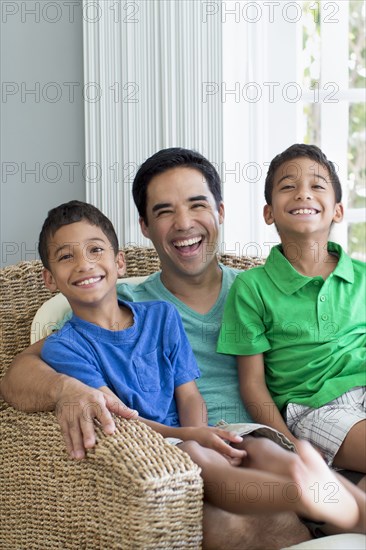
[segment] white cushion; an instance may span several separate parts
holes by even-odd
[[[283,550],[366,550],[366,535],[349,533],[346,534],[342,534],[327,536],[321,538],[315,539],[291,546]]]
[[[71,309],[67,299],[61,294],[57,294],[45,302],[38,310],[33,320],[31,327],[31,345],[41,339],[46,337],[56,330],[60,328],[60,324]],[[125,283],[135,285],[144,281],[148,277],[144,276],[133,277],[118,279],[117,284]]]

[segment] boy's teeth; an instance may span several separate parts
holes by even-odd
[[[101,280],[101,277],[97,277],[93,278],[90,278],[76,283],[77,286],[88,285],[86,284],[91,284],[100,280]]]
[[[316,210],[312,209],[297,209],[299,210],[294,210],[292,213],[296,215],[297,214],[316,214]]]
[[[190,246],[199,242],[200,242],[201,238],[202,237],[195,237],[197,238],[193,238],[182,241],[178,241],[174,242],[174,246],[179,247]]]

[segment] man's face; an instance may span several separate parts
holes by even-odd
[[[177,167],[169,170],[154,177],[150,182],[147,189],[147,206],[146,210],[147,224],[141,219],[140,223],[143,234],[153,242],[161,261],[162,268],[166,275],[196,276],[205,272],[216,258],[216,252],[219,228],[224,218],[224,208],[222,203],[217,207],[214,198],[204,177],[198,170],[187,167]]]

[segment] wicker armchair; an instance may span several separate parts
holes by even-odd
[[[58,423],[53,413],[46,412],[27,414],[17,410],[0,400],[0,438],[1,442],[0,489],[0,548],[6,550],[58,548],[63,549],[147,549],[200,548],[202,539],[202,486],[199,470],[186,454],[164,442],[163,438],[138,421],[130,422],[116,418],[117,428],[115,435],[106,437],[100,428],[96,427],[98,442],[95,449],[88,452],[87,460],[76,462],[68,459]],[[40,261],[20,263],[0,270],[0,298],[1,318],[0,339],[1,377],[14,356],[29,345],[30,327],[36,311],[51,295],[42,282]],[[127,276],[147,275],[160,269],[155,249],[125,248],[127,263]],[[245,269],[261,262],[255,259],[224,256],[220,260],[230,265]]]

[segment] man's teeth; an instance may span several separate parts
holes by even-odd
[[[185,240],[179,241],[174,242],[174,246],[179,247],[191,246],[192,245],[197,243],[201,241],[201,237],[198,237],[189,239]]]
[[[317,212],[317,211],[313,209],[309,209],[303,208],[305,209],[300,209],[294,210],[293,209],[292,214],[296,215],[297,214],[316,214]]]
[[[85,285],[92,284],[101,280],[101,277],[94,277],[96,278],[92,278],[86,279],[82,281],[76,283],[76,286],[81,286]]]

